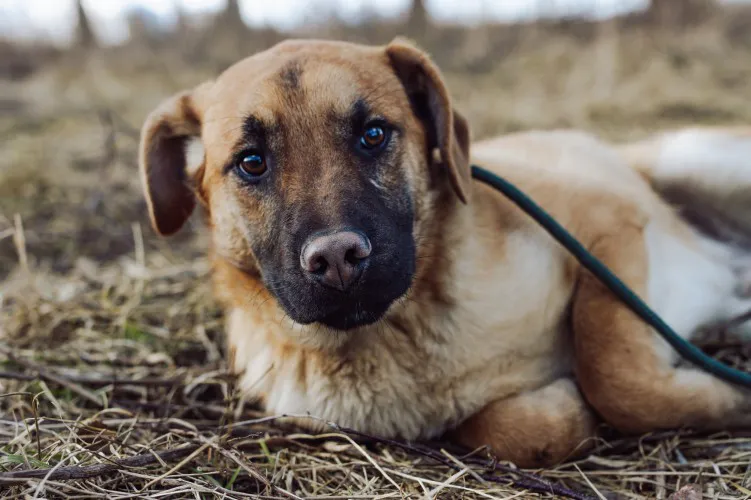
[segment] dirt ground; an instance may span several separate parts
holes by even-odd
[[[171,93],[195,85],[238,59],[285,37],[271,30],[228,36],[219,29],[91,51],[60,51],[0,44],[0,309],[0,495],[4,498],[360,498],[418,497],[465,498],[667,498],[686,485],[696,485],[706,498],[751,498],[751,434],[698,435],[687,431],[628,438],[616,435],[601,441],[592,456],[547,470],[523,471],[492,461],[484,451],[455,450],[444,443],[387,443],[334,427],[326,435],[310,436],[278,420],[263,419],[237,395],[223,359],[222,318],[209,293],[201,219],[196,215],[185,232],[170,240],[157,239],[148,223],[136,168],[137,133],[145,114]],[[614,140],[685,124],[751,123],[751,25],[740,11],[721,15],[690,29],[662,29],[622,23],[437,28],[418,39],[443,68],[458,107],[470,118],[475,138],[526,128],[581,127]],[[378,43],[402,32],[399,25],[375,22],[365,27],[330,26],[314,35]],[[751,346],[733,345],[718,337],[706,349],[736,366],[751,367]],[[701,493],[683,489],[681,498],[701,498]]]

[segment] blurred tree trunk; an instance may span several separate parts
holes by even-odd
[[[430,25],[427,9],[426,9],[424,0],[412,0],[411,6],[408,19],[408,24],[407,28],[409,33],[414,36],[423,36],[426,32]]]
[[[234,33],[246,31],[247,27],[243,22],[240,9],[239,0],[228,0],[225,8],[219,17],[221,28],[230,32]]]
[[[657,24],[664,26],[679,27],[694,25],[706,20],[717,11],[718,5],[716,0],[651,0],[650,6],[647,12],[649,19]]]
[[[175,31],[180,35],[184,34],[188,32],[190,27],[190,23],[188,14],[180,2],[174,1],[173,3],[177,14],[177,21]]]
[[[96,47],[97,41],[92,29],[90,21],[81,1],[83,0],[77,0],[76,7],[77,5],[77,17],[76,40],[76,46],[88,48]]]

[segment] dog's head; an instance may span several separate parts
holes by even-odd
[[[146,119],[141,138],[140,169],[153,225],[162,236],[178,232],[199,201],[207,208],[215,252],[245,271],[259,276],[292,320],[300,324],[320,323],[340,331],[365,325],[380,319],[394,301],[406,294],[415,278],[420,231],[434,216],[435,204],[466,203],[470,193],[468,156],[469,132],[465,120],[454,111],[438,69],[423,52],[401,39],[377,48],[340,42],[288,41],[234,64],[216,79],[166,100]],[[187,168],[186,145],[190,138],[199,139],[204,151],[196,168]]]

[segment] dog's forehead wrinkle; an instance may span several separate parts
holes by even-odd
[[[328,108],[340,114],[348,112],[353,104],[362,97],[363,93],[370,91],[368,79],[364,79],[358,68],[351,65],[325,61],[310,61],[306,64],[301,81],[307,97],[306,102],[310,107]]]
[[[303,65],[299,59],[293,59],[285,64],[279,72],[279,78],[284,89],[291,91],[297,91],[300,87],[300,80],[303,69]]]

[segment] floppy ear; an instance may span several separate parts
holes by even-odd
[[[162,102],[147,118],[141,130],[139,157],[139,165],[140,175],[153,227],[159,234],[166,236],[177,232],[191,215],[195,207],[196,199],[193,186],[202,174],[202,168],[197,171],[191,180],[186,170],[186,148],[190,139],[201,137],[201,110],[198,100],[200,92],[207,84],[190,91],[181,92]]]
[[[452,186],[460,200],[465,203],[469,201],[471,178],[469,159],[470,132],[467,120],[453,108],[448,92],[438,68],[430,59],[428,55],[402,38],[396,38],[386,46],[386,52],[395,71],[402,83],[418,116],[426,123],[429,136],[432,159],[436,148],[438,152],[438,161],[447,168]]]

